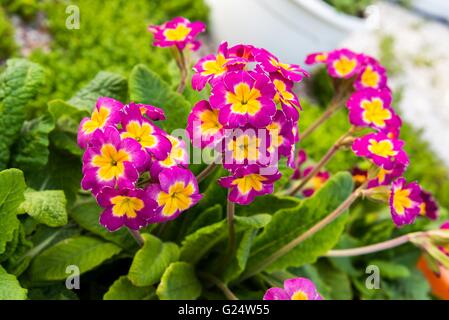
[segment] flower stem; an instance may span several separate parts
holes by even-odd
[[[209,281],[215,285],[221,290],[228,300],[239,300],[237,296],[229,289],[227,285],[217,278],[214,276],[203,272],[199,274],[200,276]]]
[[[301,181],[298,186],[297,186],[289,193],[290,197],[295,195],[305,187],[310,180],[318,174],[325,165],[329,162],[336,152],[346,145],[346,139],[350,137],[353,133],[355,129],[354,127],[351,127],[350,130],[341,136],[332,146],[322,158],[314,167],[312,171],[305,177]]]
[[[228,252],[229,259],[232,259],[232,257],[235,251],[236,242],[235,227],[234,221],[235,209],[235,203],[229,200],[229,196],[228,195],[227,206],[227,219],[229,235],[229,254]]]
[[[202,171],[196,176],[197,182],[199,183],[209,176],[218,166],[219,165],[214,162],[213,162],[210,164]]]
[[[179,59],[178,66],[180,70],[180,82],[178,86],[177,91],[178,93],[182,93],[184,91],[186,84],[188,73],[187,67],[187,63],[185,55],[183,51],[184,50],[179,50]]]
[[[366,188],[367,184],[366,182],[358,188],[337,208],[331,213],[313,226],[304,233],[300,235],[291,241],[269,256],[258,263],[255,267],[248,271],[242,276],[242,280],[246,279],[258,273],[263,270],[270,265],[275,261],[289,252],[297,246],[309,238],[339,217],[363,194],[363,190]]]
[[[404,244],[408,242],[413,238],[419,237],[425,235],[421,232],[414,232],[389,240],[375,244],[356,248],[348,249],[333,250],[329,251],[326,255],[328,257],[349,257],[363,255],[377,252],[397,247]]]
[[[138,244],[139,246],[143,246],[145,241],[138,230],[135,230],[128,228],[129,231],[134,238]]]
[[[305,129],[303,133],[300,134],[299,139],[301,141],[302,141],[310,135],[317,129],[328,119],[343,105],[336,99],[334,99],[330,104],[329,106],[321,116],[313,122],[310,126]]]

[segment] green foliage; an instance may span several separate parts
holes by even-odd
[[[199,297],[202,289],[201,284],[195,274],[194,268],[191,264],[184,262],[174,262],[166,269],[158,286],[156,292],[158,297],[162,300],[193,300]]]
[[[134,286],[130,280],[125,276],[121,276],[116,280],[105,294],[103,298],[105,300],[147,300],[151,298],[151,297],[155,295],[155,291],[153,287],[138,287]]]
[[[0,62],[10,57],[15,53],[16,49],[16,45],[14,39],[14,30],[12,25],[6,15],[2,7],[0,7]]]
[[[0,265],[0,300],[27,300],[27,290],[21,287],[20,283],[14,275],[8,274]]]
[[[39,222],[47,225],[51,227],[56,227],[66,225],[68,219],[66,207],[67,202],[63,191],[59,190],[54,190],[36,191],[29,188],[25,193],[25,201],[21,204],[21,209]]]
[[[366,7],[373,3],[373,0],[324,0],[324,1],[333,6],[339,11],[351,15],[362,17],[364,16],[364,11]]]

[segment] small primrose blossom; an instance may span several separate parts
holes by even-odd
[[[251,45],[239,44],[229,48],[229,56],[233,58],[239,58],[244,59],[247,63],[252,62],[256,61],[255,60],[254,56],[257,50],[254,46]]]
[[[255,197],[270,194],[274,191],[274,182],[280,179],[281,175],[280,173],[265,175],[261,172],[261,168],[257,165],[251,165],[247,166],[242,166],[236,169],[232,176],[224,177],[219,180],[220,185],[230,189],[229,196],[229,200],[241,205],[247,205],[254,201]]]
[[[218,110],[212,108],[207,100],[202,100],[197,102],[188,117],[186,129],[193,143],[193,146],[200,148],[213,147],[223,140],[224,130],[223,126],[218,119]]]
[[[191,22],[187,19],[182,17],[177,17],[161,25],[152,25],[147,28],[154,36],[154,45],[160,47],[169,47],[176,46],[179,50],[183,50],[187,46],[193,50],[199,49],[199,42],[195,39],[198,34],[205,31],[205,24],[199,21]]]
[[[329,54],[326,52],[316,52],[318,53],[313,53],[307,56],[305,60],[305,63],[308,65],[321,64],[319,63],[323,64],[327,63],[328,57],[329,59]]]
[[[168,135],[165,137],[167,137],[171,144],[171,148],[170,151],[165,159],[161,160],[154,159],[150,166],[150,173],[152,177],[157,177],[161,170],[174,167],[179,166],[187,168],[189,163],[189,155],[187,151],[185,142],[181,139]]]
[[[212,108],[219,110],[219,120],[221,124],[229,128],[237,128],[249,124],[258,128],[263,128],[269,124],[276,111],[276,106],[273,100],[275,93],[275,89],[269,78],[264,74],[257,73],[252,71],[239,71],[228,73],[212,87],[210,101]]]
[[[140,111],[142,115],[150,120],[155,121],[165,120],[166,118],[163,109],[150,105],[131,102],[129,104],[124,107],[124,112],[127,113],[128,108],[135,108],[137,107]]]
[[[330,177],[330,173],[327,171],[321,170],[323,171],[318,172],[304,187],[302,191],[303,196],[306,197],[310,197],[316,193],[320,188],[324,186],[324,185]],[[306,178],[309,174],[314,168],[315,167],[311,166],[305,169],[302,175]]]
[[[292,179],[297,180],[302,178],[303,177],[303,173],[302,168],[303,164],[307,162],[307,155],[305,151],[301,149],[301,150],[298,151],[298,154],[294,162],[294,172],[292,176]]]
[[[197,203],[202,197],[199,193],[198,185],[195,177],[189,170],[178,167],[173,167],[171,168],[162,170],[158,175],[159,184],[151,184],[147,187],[146,191],[157,204],[157,207],[154,214],[149,220],[152,223],[159,223],[175,219],[180,213],[188,209]]]
[[[270,143],[268,151],[275,156],[279,155],[289,157],[291,153],[295,143],[295,139],[293,129],[293,123],[287,119],[285,113],[281,110],[277,110],[275,115],[272,121],[266,128],[270,136]]]
[[[110,187],[103,187],[97,196],[97,202],[104,210],[100,217],[100,223],[110,231],[115,231],[124,226],[134,230],[137,230],[148,224],[148,220],[154,213],[156,206],[156,202],[149,197],[149,195],[140,189],[130,189],[126,188],[118,190]]]
[[[359,72],[362,63],[361,58],[359,55],[347,49],[339,49],[341,50],[336,50],[330,53],[327,62],[327,66],[329,74],[333,77],[338,78],[342,78],[347,79],[351,78]]]
[[[368,188],[374,188],[380,186],[386,186],[390,185],[393,181],[400,177],[405,173],[407,166],[403,164],[399,163],[394,163],[392,168],[391,169],[387,169],[380,167],[378,172],[376,176],[368,182]]]
[[[90,118],[84,118],[81,122],[79,127],[77,140],[80,147],[84,149],[88,146],[89,141],[97,130],[102,130],[110,125],[114,125],[120,122],[121,114],[120,116],[120,111],[123,107],[123,104],[120,102],[111,98],[105,97],[100,97],[98,100]]]
[[[284,281],[284,288],[271,288],[267,290],[262,300],[321,300],[323,299],[317,290],[313,282],[308,279],[304,278],[292,278]]]
[[[280,103],[285,114],[289,120],[295,121],[299,121],[299,113],[297,108],[301,108],[299,100],[295,93],[293,91],[293,82],[284,78],[280,74],[275,74],[270,76],[276,90],[276,94],[274,98],[276,103]]]
[[[366,181],[368,178],[368,171],[366,170],[361,169],[358,167],[354,167],[351,171],[353,181],[355,185],[359,186],[366,182]]]
[[[354,84],[355,89],[358,90],[367,89],[365,88],[380,89],[386,87],[387,81],[386,69],[380,65],[380,63],[375,59],[366,55],[364,58],[363,66],[360,71],[359,75]]]
[[[431,193],[428,192],[424,190],[422,190],[420,196],[422,200],[422,202],[420,208],[420,215],[428,218],[431,220],[435,220],[438,218],[439,212],[438,206],[436,202]]]
[[[390,198],[390,207],[392,218],[394,223],[399,227],[405,224],[412,224],[420,213],[421,209],[422,199],[420,195],[421,193],[421,189],[419,185],[415,182],[407,184],[405,178],[399,178],[392,184]]]
[[[84,176],[81,183],[84,190],[92,190],[95,194],[102,187],[106,186],[124,188],[133,188],[133,183],[137,181],[139,175],[139,171],[144,168],[146,161],[146,154],[142,149],[140,144],[133,139],[127,138],[121,140],[120,133],[113,127],[107,127],[103,132],[98,130],[94,134],[91,140],[91,145],[86,151],[83,157],[83,172]]]
[[[354,152],[357,156],[369,158],[377,165],[385,169],[392,169],[396,163],[406,166],[409,162],[408,156],[403,149],[404,142],[396,139],[390,139],[386,134],[380,133],[371,133],[355,140],[352,146]]]
[[[288,80],[295,82],[300,82],[303,78],[308,76],[308,73],[298,65],[294,64],[288,64],[280,62],[278,58],[271,53],[264,49],[258,49],[255,54],[255,60],[261,65],[262,69],[268,73],[278,73]]]
[[[369,127],[386,133],[394,131],[401,127],[402,123],[401,119],[395,113],[391,106],[391,93],[389,89],[386,88],[381,90],[371,89],[365,89],[354,93],[349,99],[347,103],[349,111],[349,117],[351,124],[361,127]]]

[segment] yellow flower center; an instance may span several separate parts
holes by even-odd
[[[258,99],[262,96],[259,90],[254,88],[250,88],[248,84],[244,83],[240,83],[234,87],[236,93],[228,92],[226,98],[227,103],[231,105],[231,111],[234,113],[247,115],[246,114],[253,116],[259,112],[261,108],[261,105]]]
[[[222,74],[227,71],[227,67],[225,65],[228,60],[221,54],[218,54],[215,61],[209,60],[211,61],[207,61],[203,64],[203,68],[204,70],[200,73],[204,76],[213,75],[217,76]]]
[[[177,164],[177,161],[179,161],[183,160],[184,152],[183,148],[181,146],[180,141],[176,138],[172,136],[167,136],[167,137],[170,141],[172,145],[170,152],[167,157],[167,158],[160,162],[162,166],[167,167],[171,167]]]
[[[426,208],[427,210],[426,204],[427,203],[423,202],[420,204],[420,214],[424,216],[426,213]]]
[[[387,175],[391,173],[391,170],[387,170],[383,168],[380,168],[379,172],[377,176],[378,181],[381,185],[385,180]]]
[[[377,87],[380,80],[380,76],[376,70],[375,72],[371,66],[368,66],[363,73],[361,79],[362,84],[366,87],[376,88]]]
[[[277,90],[276,96],[275,97],[275,101],[277,102],[281,101],[285,103],[294,99],[294,97],[292,93],[288,91],[286,86],[285,82],[282,81],[278,79],[275,79],[273,82]]]
[[[379,127],[385,127],[385,121],[391,119],[392,115],[389,109],[383,108],[383,101],[378,98],[374,98],[372,101],[364,100],[361,104],[362,109],[364,109],[362,116],[364,121],[368,123],[372,123]]]
[[[183,24],[178,24],[175,29],[165,29],[164,34],[165,38],[169,41],[184,41],[191,31],[191,28],[190,28]]]
[[[327,60],[328,56],[327,54],[323,53],[324,54],[320,54],[315,57],[316,62],[323,62]]]
[[[104,107],[100,107],[99,109],[95,108],[91,117],[91,119],[85,122],[82,129],[85,133],[89,134],[93,132],[97,129],[99,129],[103,128],[110,113],[109,109]]]
[[[267,180],[267,178],[262,176],[258,174],[250,174],[238,179],[233,180],[232,185],[236,185],[240,193],[244,195],[248,194],[251,190],[260,191],[261,191],[263,187],[263,183],[262,182]]]
[[[398,215],[402,215],[405,213],[405,209],[410,208],[411,208],[413,203],[409,196],[410,196],[411,191],[408,189],[402,189],[394,192],[393,199],[393,206]]]
[[[117,150],[112,144],[106,144],[102,146],[100,151],[100,155],[94,156],[92,160],[92,165],[99,168],[98,173],[99,177],[103,180],[109,181],[114,178],[119,178],[123,174],[124,170],[124,162],[130,160],[129,154],[125,151],[121,149]]]
[[[159,206],[163,206],[162,213],[165,216],[170,216],[174,214],[179,210],[182,211],[188,209],[192,203],[191,196],[194,192],[194,187],[190,183],[186,185],[181,181],[170,186],[168,193],[161,191],[157,197],[157,201]]]
[[[397,155],[397,151],[394,150],[394,146],[390,140],[385,140],[377,141],[373,139],[370,139],[369,143],[368,150],[374,154],[379,156],[385,158],[391,157]]]
[[[141,124],[136,121],[130,121],[126,126],[126,131],[121,134],[121,138],[132,138],[139,142],[143,148],[151,148],[155,146],[157,142],[156,138],[152,134],[154,130],[150,124],[146,123]]]
[[[144,202],[140,199],[136,197],[120,196],[116,196],[110,199],[113,206],[112,212],[115,217],[121,217],[125,216],[128,218],[134,218],[137,216],[136,211],[141,211],[144,207]]]
[[[307,294],[304,292],[300,290],[297,291],[292,295],[291,300],[309,300]]]
[[[259,156],[259,139],[254,136],[243,135],[238,137],[235,141],[233,140],[228,143],[228,148],[232,151],[234,159],[239,162],[246,160],[252,161],[256,161]]]
[[[354,70],[357,65],[357,61],[354,59],[348,59],[347,57],[343,57],[334,62],[334,67],[337,73],[341,76],[345,76],[349,74]]]
[[[208,136],[212,136],[216,134],[222,127],[218,120],[218,110],[206,110],[201,113],[199,117],[201,121],[201,133],[204,135]]]

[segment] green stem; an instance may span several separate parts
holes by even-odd
[[[179,60],[178,66],[180,70],[180,82],[178,86],[177,91],[178,93],[182,93],[184,91],[186,84],[188,74],[186,57],[185,56],[183,50],[179,50]]]
[[[145,241],[138,230],[135,230],[128,228],[129,231],[138,244],[139,246],[143,246]]]
[[[363,191],[366,187],[368,183],[364,183],[351,194],[340,206],[327,216],[305,232],[294,239],[269,256],[258,263],[255,267],[247,271],[242,277],[242,281],[262,271],[267,267],[271,265],[272,263],[286,254],[303,242],[318,232],[326,226],[332,222],[344,213],[363,193]]]
[[[209,176],[218,166],[219,165],[214,162],[213,162],[210,164],[202,171],[196,176],[197,182],[199,183]]]
[[[239,300],[237,296],[229,289],[227,285],[220,280],[214,276],[206,273],[200,273],[199,275],[205,279],[209,281],[219,288],[221,290],[228,300]]]

